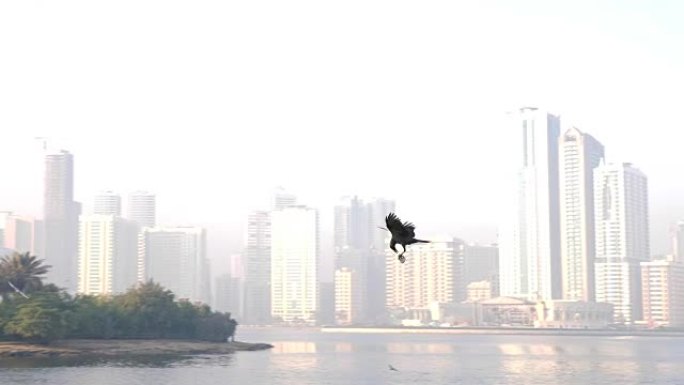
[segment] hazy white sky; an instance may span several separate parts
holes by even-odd
[[[76,155],[76,198],[88,205],[96,191],[109,188],[122,193],[143,188],[157,193],[161,221],[209,225],[214,260],[241,241],[240,225],[248,208],[265,204],[271,188],[280,183],[299,195],[302,201],[323,209],[323,226],[331,228],[330,206],[342,194],[380,195],[396,199],[400,216],[417,223],[419,233],[448,233],[477,241],[494,241],[501,194],[510,194],[501,183],[505,163],[510,165],[510,147],[519,145],[517,134],[501,123],[503,112],[525,105],[545,106],[604,143],[610,161],[631,161],[650,177],[653,252],[665,252],[669,222],[684,216],[684,182],[681,159],[684,88],[684,3],[674,1],[355,1],[333,2],[309,1],[268,2],[260,1],[0,1],[0,163],[3,186],[0,190],[0,208],[38,215],[42,201],[42,159],[34,136],[52,137]]]

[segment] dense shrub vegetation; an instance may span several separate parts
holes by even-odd
[[[152,281],[142,283],[122,294],[103,296],[80,295],[72,296],[52,285],[44,285],[42,279],[51,266],[46,266],[33,255],[16,253],[0,260],[0,338],[7,340],[22,340],[44,343],[63,338],[120,339],[142,338],[149,339],[194,339],[223,342],[234,335],[237,323],[228,313],[213,312],[207,305],[175,300],[173,293]]]

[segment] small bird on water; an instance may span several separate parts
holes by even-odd
[[[392,236],[389,247],[397,254],[396,245],[398,244],[402,245],[403,251],[398,254],[398,260],[402,263],[404,263],[406,259],[404,255],[407,246],[416,243],[430,243],[430,241],[418,239],[415,238],[415,225],[410,222],[402,222],[395,213],[390,212],[385,220],[387,228],[379,227],[379,228],[390,232]]]
[[[388,364],[389,370],[396,371],[397,371],[399,370],[395,368],[390,364]]]

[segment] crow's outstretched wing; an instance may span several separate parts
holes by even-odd
[[[389,214],[386,218],[386,224],[387,228],[395,237],[400,238],[413,238],[415,235],[415,227],[412,223],[408,222],[401,223],[403,222],[393,213],[389,213]]]

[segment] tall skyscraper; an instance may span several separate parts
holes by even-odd
[[[562,298],[566,300],[573,300],[594,301],[594,259],[595,255],[594,226],[593,170],[597,167],[604,156],[604,146],[590,135],[586,134],[575,128],[571,128],[560,137],[559,156],[560,190],[560,234],[562,277]]]
[[[300,323],[315,324],[318,319],[318,312],[320,308],[319,295],[318,263],[319,243],[318,216],[317,210],[303,206],[291,206],[279,210],[273,211],[271,215],[271,234],[272,238],[271,257],[271,301],[272,316],[275,320],[290,323]]]
[[[376,198],[364,200],[356,196],[344,196],[335,207],[335,247],[337,251],[346,248],[353,248],[361,250],[375,251],[384,254],[388,243],[388,233],[379,229],[378,227],[385,227],[385,217],[391,212],[395,211],[395,201],[380,198]]]
[[[138,266],[137,243],[137,225],[116,215],[94,214],[80,216],[79,255],[78,265],[79,271],[79,279],[78,292],[85,294],[109,294],[122,293],[134,286],[137,281]]]
[[[142,191],[135,191],[129,195],[128,202],[128,211],[127,218],[139,224],[140,228],[147,227],[156,227],[156,196],[150,192]]]
[[[379,255],[384,255],[389,242],[388,239],[388,233],[377,228],[380,227],[386,227],[385,219],[388,214],[396,211],[396,203],[395,201],[383,198],[375,198],[370,200],[369,205],[369,223],[371,235],[372,249]],[[384,257],[380,259],[384,261]]]
[[[356,196],[342,198],[335,208],[334,229],[335,233],[336,269],[347,268],[355,271],[354,286],[354,296],[361,298],[361,303],[357,309],[355,317],[359,320],[368,318],[373,319],[381,318],[385,310],[385,295],[386,287],[385,256],[388,240],[388,233],[377,227],[385,227],[384,218],[396,208],[393,201],[380,198],[362,199]]]
[[[517,185],[517,194],[516,209],[511,224],[502,229],[501,255],[500,266],[501,291],[503,295],[546,299],[559,298],[561,294],[559,195],[558,156],[558,140],[560,129],[560,120],[558,116],[551,115],[536,108],[525,107],[513,115],[513,127],[521,132],[522,136]]]
[[[369,263],[372,259],[371,252],[371,239],[369,211],[369,205],[357,196],[344,196],[334,208],[334,220],[335,272],[334,276],[335,298],[335,318],[337,323],[345,323],[358,322],[366,317],[366,310],[365,302],[361,305],[361,299],[367,298],[368,271]],[[345,313],[344,319],[339,318],[341,313]],[[346,297],[338,298],[338,294]],[[346,307],[353,305],[353,309]],[[339,308],[344,305],[344,309]]]
[[[407,261],[403,264],[398,262],[395,253],[387,251],[387,307],[391,309],[401,308],[418,309],[426,309],[434,303],[454,303],[458,284],[455,270],[457,256],[461,251],[462,243],[459,239],[431,237],[432,243],[411,245],[406,255]]]
[[[78,218],[81,212],[81,205],[73,200],[74,170],[74,164],[73,155],[63,150],[55,153],[48,153],[45,158],[44,211],[44,225],[45,255],[46,264],[53,266],[47,275],[47,281],[74,293],[77,289],[78,231]]]
[[[95,196],[93,210],[93,214],[122,216],[121,205],[121,196],[111,191],[103,191]]]
[[[139,261],[142,263],[142,280],[148,280],[152,279],[173,292],[176,297],[209,304],[211,298],[208,269],[208,261],[206,255],[206,231],[200,227],[146,227],[142,229]]]
[[[343,197],[340,203],[335,206],[335,248],[336,252],[346,248],[351,248],[359,250],[369,250],[371,245],[371,240],[369,207],[363,200],[356,196],[352,197]]]
[[[256,324],[271,324],[271,215],[269,211],[253,211],[248,215],[246,227],[245,269],[245,281],[244,285],[245,291],[245,323]]]
[[[366,289],[367,293],[366,302],[366,312],[365,316],[376,322],[382,321],[386,314],[386,294],[387,289],[386,280],[386,261],[385,254],[389,244],[388,233],[377,228],[379,227],[385,227],[385,217],[391,212],[395,212],[396,208],[396,203],[392,200],[381,198],[373,198],[369,204],[369,210],[370,226],[372,237],[371,253],[368,258],[368,269],[366,281]]]
[[[642,309],[640,262],[650,260],[648,194],[647,177],[639,170],[628,163],[622,164],[602,164],[594,170],[594,193],[595,241],[596,245],[595,274],[596,302],[609,302],[614,305],[615,318],[617,322],[625,322],[630,323],[641,319]]]

